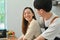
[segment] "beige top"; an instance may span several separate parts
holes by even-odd
[[[25,38],[28,40],[33,40],[34,37],[38,37],[41,33],[41,30],[39,24],[36,20],[33,19],[28,27],[26,34],[24,37]]]

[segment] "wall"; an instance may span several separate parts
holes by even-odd
[[[60,16],[60,5],[58,6],[54,6],[52,7],[52,11],[56,14]]]
[[[30,0],[6,0],[6,10],[7,22],[6,24],[8,28],[8,30],[12,30],[15,31],[17,37],[21,36],[22,32],[21,34],[21,25],[22,17],[22,13],[23,9],[27,6],[31,6],[32,8],[32,4],[33,0],[28,1]]]
[[[33,8],[33,0],[6,0],[6,14],[7,20],[6,21],[7,23],[6,24],[8,28],[8,30],[13,30],[16,34],[17,37],[21,36],[22,32],[21,34],[21,28],[22,16],[22,12],[24,8],[24,7],[29,6]],[[58,7],[53,7],[52,12],[53,10],[56,14],[57,12],[59,16],[60,14],[59,15],[60,10],[60,7],[56,8]],[[38,19],[38,14],[36,14],[37,16]]]

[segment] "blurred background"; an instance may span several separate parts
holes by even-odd
[[[38,20],[39,17],[36,11],[34,10],[33,3],[34,0],[0,0],[0,27],[1,27],[3,28],[0,28],[1,29],[7,28],[5,29],[10,30],[11,30],[15,32],[16,37],[18,37],[22,35],[21,29],[22,19],[22,13],[24,8],[28,6],[29,7],[33,8],[33,9],[35,12],[37,20]],[[53,12],[58,15],[60,16],[60,0],[52,0],[53,4],[52,11]],[[3,26],[4,27],[2,27],[2,26]]]

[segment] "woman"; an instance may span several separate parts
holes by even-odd
[[[41,34],[41,30],[39,25],[37,21],[36,20],[35,15],[32,9],[33,8],[27,7],[26,7],[23,12],[23,16],[22,27],[22,31],[23,35],[18,39],[21,40],[32,40]]]

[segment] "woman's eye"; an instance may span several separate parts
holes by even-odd
[[[30,12],[27,13],[30,14]]]
[[[24,14],[24,15],[29,14],[31,13],[29,12],[25,13]]]

